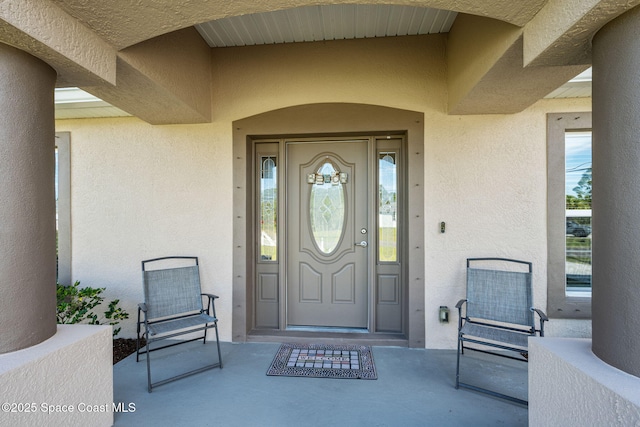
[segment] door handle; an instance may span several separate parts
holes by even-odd
[[[364,248],[365,248],[369,245],[368,244],[367,242],[363,240],[364,241],[358,242],[360,243],[356,242],[355,244],[356,246],[360,246]]]

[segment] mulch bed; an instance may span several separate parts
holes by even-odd
[[[136,339],[117,338],[113,340],[113,363],[114,365],[123,359],[136,352]],[[145,345],[144,341],[142,341],[141,346]]]

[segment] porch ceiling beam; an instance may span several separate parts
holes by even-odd
[[[41,59],[55,69],[58,73],[57,86],[62,87],[71,83],[75,85],[116,84],[116,50],[92,31],[49,0],[0,1],[0,42],[10,45]]]
[[[524,27],[524,53],[523,58],[524,66],[545,66],[591,64],[591,41],[594,34],[606,23],[632,8],[640,4],[640,0],[549,0],[536,16]]]
[[[117,66],[117,85],[80,86],[82,89],[119,108],[151,124],[178,124],[205,123],[211,121],[211,50],[194,28],[188,28],[151,39],[126,49],[118,53]]]
[[[449,114],[507,114],[520,112],[587,68],[587,66],[545,67],[522,67],[523,45],[523,29],[500,21],[468,15],[459,15],[449,34],[449,43],[447,52],[448,70]]]

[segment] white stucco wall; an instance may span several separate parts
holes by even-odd
[[[546,311],[547,262],[546,229],[547,202],[546,185],[546,113],[554,112],[590,110],[590,100],[543,100],[521,113],[512,115],[454,116],[431,114],[425,118],[425,204],[426,284],[425,301],[427,346],[438,348],[454,348],[456,344],[457,312],[454,307],[457,301],[465,296],[465,262],[467,257],[495,256],[527,260],[533,262],[534,305]],[[547,335],[564,334],[565,324],[577,332],[568,336],[590,336],[590,321],[571,321],[554,319],[547,326]],[[444,325],[438,322],[439,305],[447,305],[451,311],[449,325]],[[439,225],[441,221],[446,221],[446,233],[440,233]]]
[[[529,342],[529,426],[640,426],[640,378],[620,370],[604,362],[593,354],[591,339],[548,338],[531,338]]]
[[[232,121],[277,108],[319,102],[346,102],[375,104],[423,112],[425,116],[425,139],[426,345],[430,348],[454,348],[457,318],[452,308],[464,294],[464,259],[470,256],[501,256],[527,259],[534,262],[535,306],[546,307],[546,113],[590,110],[590,100],[545,100],[516,115],[446,116],[446,70],[443,36],[417,37],[271,46],[269,51],[260,47],[219,49],[213,53],[213,123],[201,125],[151,126],[135,118],[58,120],[56,131],[71,131],[73,278],[87,285],[107,287],[107,298],[120,298],[133,317],[124,327],[122,336],[134,336],[135,305],[142,300],[140,260],[181,253],[200,256],[204,291],[218,293],[221,340],[231,341],[232,295]],[[449,325],[438,323],[438,306],[447,305],[452,311]],[[447,233],[439,234],[439,221],[447,222]]]
[[[120,119],[66,120],[57,122],[57,130],[71,131],[72,279],[81,281],[82,286],[106,287],[105,296],[107,300],[119,298],[131,317],[123,323],[122,336],[134,336],[137,304],[142,301],[141,260],[173,255],[194,255],[200,257],[203,291],[220,295],[220,331],[227,341],[231,335],[231,210],[232,187],[231,170],[231,129],[229,123],[186,126],[151,126],[135,118]]]
[[[2,403],[0,414],[0,425],[17,427],[44,426],[109,426],[113,424],[114,403],[113,394],[112,328],[108,326],[88,325],[58,325],[56,334],[47,340],[28,348],[0,355],[0,391]],[[125,402],[127,409],[129,404],[134,402]]]

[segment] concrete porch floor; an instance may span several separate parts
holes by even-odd
[[[468,390],[455,388],[456,352],[449,350],[431,350],[394,347],[372,347],[378,376],[378,380],[361,380],[279,377],[267,376],[266,372],[279,347],[278,343],[221,343],[224,368],[211,370],[155,388],[151,394],[147,393],[146,364],[143,356],[138,364],[134,354],[114,366],[114,403],[135,404],[135,410],[113,414],[115,426],[308,426],[348,425],[355,426],[454,426],[467,424],[477,426],[525,426],[529,423],[527,407]],[[468,351],[462,358],[461,378],[474,384],[494,387],[499,391],[527,399],[527,364]],[[216,361],[215,344],[193,342],[152,353],[152,372],[154,381]]]

